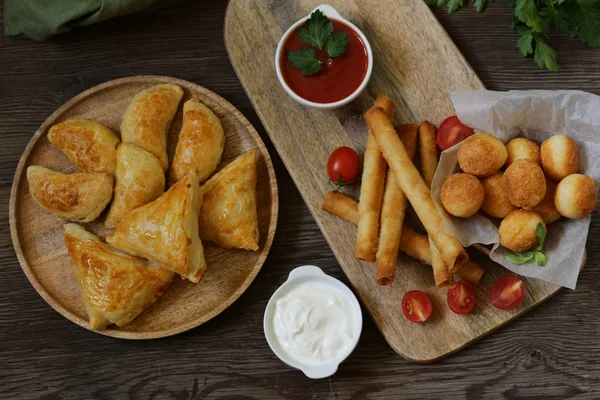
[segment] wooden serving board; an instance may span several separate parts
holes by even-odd
[[[111,327],[96,332],[109,336],[130,339],[149,339],[173,335],[198,326],[219,314],[235,301],[246,289],[257,275],[270,249],[276,227],[278,211],[278,198],[277,185],[271,159],[263,142],[251,124],[234,106],[218,95],[198,85],[175,78],[156,76],[140,76],[119,79],[96,86],[68,101],[49,117],[33,136],[19,162],[12,187],[9,212],[12,239],[19,262],[33,287],[54,309],[76,324],[89,329],[87,317],[64,241],[64,221],[40,208],[30,195],[26,175],[27,166],[39,165],[61,172],[70,173],[78,171],[62,152],[48,141],[47,134],[50,127],[67,119],[82,118],[97,120],[118,133],[123,112],[136,93],[159,83],[172,83],[183,87],[184,96],[169,131],[169,154],[172,161],[183,117],[182,104],[192,97],[206,104],[220,118],[225,134],[225,148],[218,170],[240,155],[252,150],[257,150],[257,203],[260,237],[259,248],[256,252],[222,248],[207,242],[203,243],[208,267],[201,281],[197,284],[177,278],[162,297],[135,320],[121,328]],[[103,239],[112,231],[104,227],[104,212],[98,220],[82,225]]]
[[[275,49],[280,38],[287,28],[321,3],[317,0],[231,0],[225,20],[225,41],[229,56],[237,74],[289,172],[347,276],[388,343],[402,357],[419,362],[435,361],[466,346],[526,312],[559,291],[558,286],[533,279],[526,279],[527,296],[521,305],[512,311],[499,311],[491,305],[488,298],[491,285],[500,276],[510,272],[490,261],[485,263],[486,273],[478,288],[478,302],[473,312],[465,316],[454,315],[446,306],[446,290],[435,289],[430,268],[401,255],[394,285],[379,288],[375,282],[375,265],[354,259],[356,228],[320,210],[324,194],[332,189],[327,179],[326,165],[329,154],[339,146],[353,146],[362,156],[366,141],[367,129],[361,115],[373,102],[376,93],[380,92],[391,97],[397,106],[397,121],[402,123],[417,122],[427,119],[437,124],[454,112],[449,96],[452,91],[484,89],[483,85],[426,5],[422,0],[332,0],[328,2],[362,30],[370,42],[374,55],[374,69],[368,88],[356,101],[341,109],[330,111],[320,111],[301,106],[288,96],[277,80],[274,64]],[[415,324],[407,321],[401,310],[401,299],[407,291],[416,289],[426,291],[433,301],[435,312],[426,324]],[[344,191],[358,200],[358,184]]]

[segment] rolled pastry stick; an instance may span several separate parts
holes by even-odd
[[[456,283],[453,279],[452,274],[448,270],[448,268],[443,259],[441,254],[435,245],[430,235],[428,239],[430,250],[432,263],[431,263],[433,271],[435,284],[437,288],[449,288],[454,287]]]
[[[407,199],[404,193],[396,181],[394,176],[389,169],[386,175],[386,180],[381,213],[380,226],[379,246],[376,257],[377,265],[376,281],[378,285],[389,285],[393,283],[394,278],[396,271],[396,263],[401,237],[401,230],[404,220],[407,203]],[[406,148],[410,158],[412,159],[416,150],[416,142],[418,130],[417,126],[413,124],[397,125],[396,131]]]
[[[374,106],[363,115],[365,119],[398,183],[406,195],[419,218],[441,254],[451,274],[456,272],[469,258],[464,248],[457,239],[441,230],[441,218],[438,213],[429,189],[409,157],[404,146],[395,131],[385,113],[381,108]]]
[[[341,218],[355,225],[358,225],[359,219],[358,202],[347,196],[336,191],[326,193],[322,206],[322,210]]]
[[[426,265],[432,266],[432,257],[428,237],[417,232],[403,225],[401,236],[400,246],[399,250],[411,257]],[[345,195],[338,192],[330,192],[326,194],[322,207],[322,209],[355,225],[358,223],[358,202]],[[477,285],[485,271],[482,267],[469,259],[456,274],[460,278],[466,280],[475,285]]]
[[[419,144],[421,167],[422,176],[428,188],[431,188],[431,184],[437,168],[438,162],[438,157],[436,139],[436,127],[428,121],[423,121],[419,126]]]
[[[383,197],[386,167],[386,163],[371,132],[369,132],[367,140],[367,146],[364,156],[362,182],[361,187],[359,209],[359,220],[355,253],[356,258],[371,262],[376,260],[377,243],[379,230],[379,220]],[[394,108],[392,101],[384,95],[378,94],[375,103],[382,111],[384,116],[388,121],[393,118]]]

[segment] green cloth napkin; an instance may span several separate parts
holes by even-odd
[[[133,13],[152,6],[161,6],[175,1],[173,0],[5,0],[4,13],[5,36],[27,37],[36,40],[42,40],[59,33],[67,32],[75,27],[85,26],[114,17]]]

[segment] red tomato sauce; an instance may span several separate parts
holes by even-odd
[[[368,60],[367,50],[363,42],[356,32],[347,25],[339,21],[330,19],[334,25],[333,33],[344,29],[348,35],[348,44],[344,53],[337,58],[329,58],[325,50],[315,49],[318,59],[322,62],[323,68],[316,74],[309,76],[303,76],[300,69],[294,68],[287,58],[289,51],[294,51],[310,46],[301,42],[300,38],[296,32],[291,33],[284,44],[280,62],[282,74],[287,85],[299,96],[309,101],[317,103],[331,103],[339,101],[351,95],[361,84],[367,72]]]

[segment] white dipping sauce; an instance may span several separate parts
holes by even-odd
[[[354,311],[349,301],[342,291],[325,284],[307,281],[300,283],[293,288],[283,297],[276,301],[276,308],[273,323],[275,334],[283,350],[291,357],[306,364],[322,364],[329,361],[338,360],[348,354],[354,342]]]

